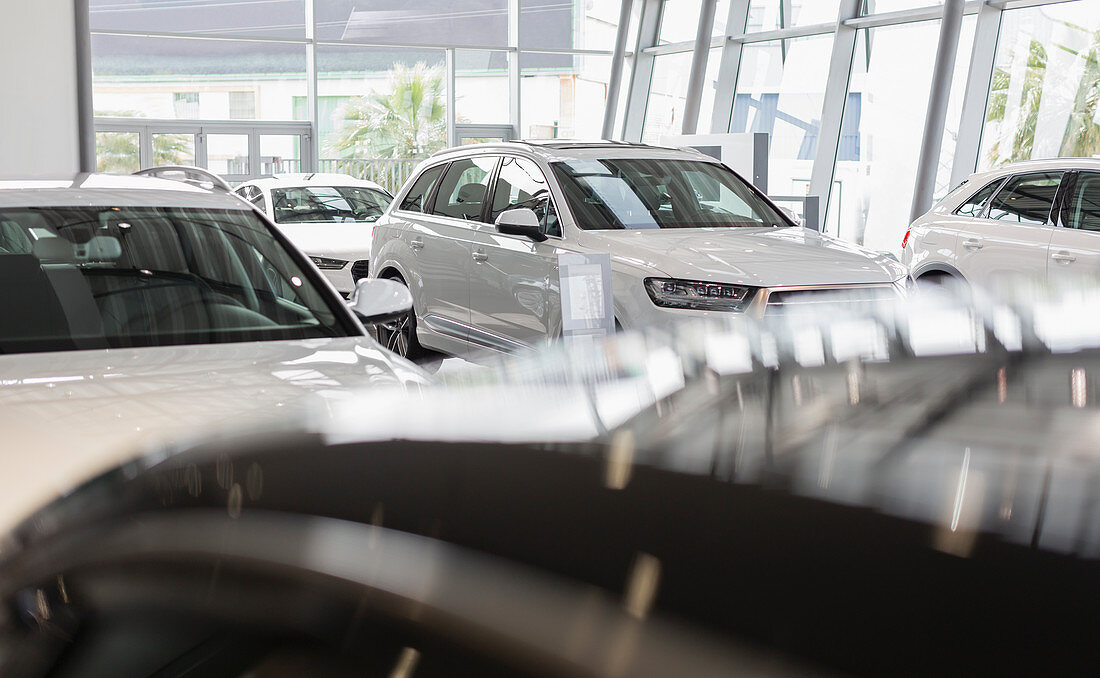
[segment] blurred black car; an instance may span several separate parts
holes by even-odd
[[[0,638],[0,673],[5,676],[444,676],[979,675],[1093,674],[1099,662],[1097,602],[1100,598],[1100,415],[1096,385],[1100,353],[1093,345],[1056,340],[1049,316],[947,308],[927,322],[904,311],[819,324],[784,320],[782,327],[695,329],[641,343],[643,353],[678,346],[681,386],[590,442],[508,444],[487,442],[373,441],[302,428],[223,440],[143,458],[90,482],[32,517],[2,545],[0,593],[8,613]],[[608,374],[631,363],[614,341],[603,366]]]

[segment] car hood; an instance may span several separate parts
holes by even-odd
[[[721,228],[590,231],[582,233],[582,242],[587,248],[610,252],[614,261],[644,268],[655,269],[655,273],[688,279],[760,286],[818,285],[890,283],[904,276],[905,270],[891,258],[807,229],[793,228]]]
[[[354,261],[369,258],[374,224],[366,222],[354,223],[311,223],[277,224],[277,226],[297,248],[309,255],[335,257]]]
[[[0,529],[95,475],[155,447],[236,430],[273,430],[334,409],[332,404],[350,396],[354,390],[390,386],[400,391],[417,390],[431,379],[419,368],[383,350],[366,336],[331,339],[40,353],[0,356],[0,424],[4,471],[0,476]]]

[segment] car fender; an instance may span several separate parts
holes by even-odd
[[[372,257],[369,274],[371,278],[388,277],[390,271],[395,271],[405,282],[413,296],[414,310],[424,308],[423,289],[423,283],[419,275],[414,273],[415,267],[411,264],[414,260],[415,254],[407,244],[399,238],[390,238],[380,247],[372,247]]]
[[[965,282],[965,277],[958,269],[951,265],[940,261],[932,261],[923,264],[912,270],[911,275],[912,280],[916,280],[922,276],[931,273],[939,273],[949,275]]]

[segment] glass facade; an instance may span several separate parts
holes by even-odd
[[[318,140],[312,156],[303,153],[303,137],[271,129],[254,132],[246,153],[237,138],[202,144],[198,133],[151,126],[154,139],[137,139],[116,121],[99,130],[100,165],[126,172],[141,159],[217,162],[225,171],[301,167],[305,157],[320,170],[357,168],[375,160],[410,162],[445,145],[452,125],[512,125],[517,138],[596,137],[601,135],[621,0],[482,0],[405,2],[401,0],[181,0],[172,2],[92,0],[94,108],[99,117],[254,124],[309,120],[316,106]],[[770,134],[769,192],[795,196],[826,193],[826,231],[877,250],[896,251],[910,215],[940,26],[937,0],[750,0],[744,25],[727,26],[731,9],[746,11],[740,0],[717,0],[696,129]],[[1039,2],[1008,10],[968,2],[957,53],[933,194],[939,200],[967,172],[1028,158],[1100,155],[1100,0]],[[614,124],[614,138],[655,143],[682,130],[702,0],[634,0]],[[971,64],[975,36],[997,36],[995,49],[982,49]],[[834,35],[839,20],[858,28],[853,44]],[[308,54],[316,56],[316,100],[310,99]],[[832,152],[821,143],[836,144],[836,162],[824,169],[814,165]],[[511,6],[519,8],[516,23],[508,20]],[[971,67],[979,80],[967,88]]]
[[[317,47],[318,92],[318,129],[321,159],[358,158],[410,158],[423,157],[446,146],[446,58],[443,50],[366,47],[351,45],[321,45]],[[295,120],[308,120],[306,97],[296,100]]]
[[[1064,4],[1007,11],[1003,16],[988,101],[978,166],[983,169],[1021,160],[1057,156],[1089,157],[1100,155],[1100,9],[1100,0],[1083,0]]]
[[[751,0],[749,11],[747,32],[767,31],[785,28],[835,22],[837,18],[840,0]]]
[[[306,95],[306,50],[304,45],[268,42],[167,38],[94,34],[92,38],[93,98],[94,113],[99,116],[202,120],[293,120],[295,98]]]
[[[779,195],[803,195],[807,192],[821,124],[821,116],[832,41],[831,34],[783,41],[771,41],[746,44],[742,52],[732,116],[728,129],[735,133],[762,132],[770,134],[769,192]],[[852,106],[848,115],[841,143],[840,158],[849,161],[858,153],[858,106]]]
[[[857,40],[845,116],[849,123],[848,138],[843,137],[834,176],[834,184],[840,192],[838,201],[830,205],[831,224],[836,226],[835,235],[879,251],[898,251],[909,222],[939,32],[939,21],[925,21],[860,30]],[[965,84],[969,50],[973,33],[971,20],[970,40],[960,39],[960,52],[951,94],[957,103],[949,108],[944,138],[947,153],[941,152],[938,184],[942,195],[947,193],[953,154],[953,139],[958,129],[961,91]]]

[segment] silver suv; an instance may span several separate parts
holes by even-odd
[[[1065,158],[1015,163],[973,175],[913,224],[902,239],[903,259],[915,281],[930,282],[953,278],[984,287],[1004,284],[1019,278],[1040,281],[1056,278],[1100,275],[1100,160],[1087,158]]]
[[[657,324],[692,316],[733,313],[763,314],[766,309],[818,301],[820,291],[845,290],[858,301],[899,294],[906,271],[891,259],[796,225],[760,192],[716,160],[697,152],[624,143],[551,141],[476,145],[442,151],[423,164],[398,194],[387,213],[376,222],[371,251],[372,276],[397,279],[412,289],[415,313],[387,328],[385,339],[389,348],[410,356],[425,347],[460,356],[482,349],[507,352],[541,343],[562,333],[562,311],[558,256],[564,254],[610,254],[614,323],[620,327]]]

